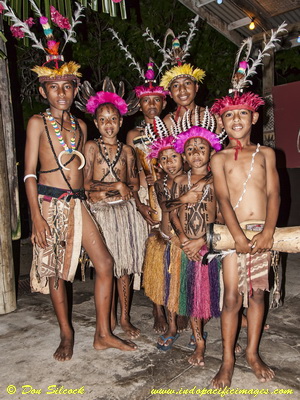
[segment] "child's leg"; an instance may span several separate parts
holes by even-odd
[[[162,349],[163,350],[170,349],[172,346],[174,342],[179,336],[177,333],[176,313],[174,312],[170,312],[168,309],[167,313],[168,317],[168,328],[166,332],[158,338],[157,345],[158,343],[158,348]]]
[[[123,330],[129,337],[133,338],[137,338],[140,334],[140,330],[132,325],[130,321],[130,310],[131,294],[130,279],[129,275],[125,275],[118,279],[117,280],[117,287],[121,310],[120,324]]]
[[[184,332],[182,331],[187,330],[189,321],[189,318],[186,316],[182,315],[178,315],[177,318],[177,329],[179,333]]]
[[[160,333],[163,334],[168,328],[168,323],[167,323],[164,311],[164,307],[161,305],[155,304],[153,301],[153,311],[154,323],[153,328],[156,333]]]
[[[271,380],[275,375],[274,371],[265,364],[261,359],[258,353],[259,342],[261,336],[264,318],[265,306],[265,300],[264,291],[260,290],[255,290],[249,300],[249,307],[247,311],[248,329],[248,340],[246,352],[246,358],[248,363],[259,380],[261,382],[265,382]]]
[[[95,268],[95,278],[94,293],[96,312],[96,330],[94,340],[94,348],[98,350],[103,350],[112,347],[127,351],[136,349],[136,345],[129,341],[124,341],[111,334],[110,319],[113,285],[113,260],[106,246],[101,237],[97,227],[84,206],[82,206],[83,227],[82,240],[83,245],[89,256]]]
[[[60,333],[61,341],[59,346],[53,355],[57,361],[67,361],[71,359],[73,354],[74,340],[74,332],[71,324],[69,312],[68,301],[67,293],[65,283],[61,278],[58,283],[58,289],[54,289],[54,283],[55,277],[49,279],[50,295],[54,310],[56,314],[60,329]]]
[[[237,255],[233,254],[224,258],[223,263],[224,296],[223,308],[221,316],[221,325],[223,348],[223,354],[222,363],[218,373],[213,379],[212,383],[215,388],[219,388],[230,387],[233,373],[235,358],[234,353],[238,327],[239,318],[239,314],[242,304],[242,298],[238,291]]]
[[[205,341],[203,337],[202,328],[202,320],[198,318],[192,317],[191,316],[190,320],[196,347],[191,357],[189,357],[188,362],[193,365],[196,366],[204,366]]]

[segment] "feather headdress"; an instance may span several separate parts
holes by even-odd
[[[257,74],[256,68],[262,64],[263,57],[271,55],[267,52],[274,48],[276,44],[279,40],[277,36],[281,33],[285,32],[286,23],[285,22],[280,25],[276,31],[272,30],[270,38],[262,50],[258,50],[258,55],[256,59],[250,58],[252,47],[252,38],[248,38],[243,41],[239,50],[238,50],[235,62],[234,69],[231,81],[232,87],[229,91],[229,95],[217,100],[213,105],[211,109],[211,113],[220,115],[229,110],[245,108],[251,111],[257,111],[258,107],[264,104],[263,99],[256,94],[252,93],[243,93],[243,90],[248,86],[252,84],[252,82],[249,78]],[[242,55],[245,50],[245,55],[241,62],[240,60]]]
[[[170,133],[164,123],[160,118],[156,116],[153,125],[148,123],[145,129],[145,135],[149,142],[148,146],[149,152],[147,156],[148,159],[158,158],[161,151],[168,149],[174,149],[174,142],[176,136],[173,129],[170,135]]]
[[[33,42],[32,46],[41,50],[46,54],[46,62],[41,66],[35,66],[32,70],[37,73],[40,82],[58,80],[75,80],[78,82],[81,75],[77,70],[81,67],[73,61],[68,62],[64,62],[63,51],[68,42],[76,43],[74,27],[82,22],[78,20],[83,16],[83,6],[76,2],[76,10],[71,22],[67,18],[62,16],[53,6],[50,6],[51,19],[52,23],[58,27],[63,31],[64,43],[60,51],[60,42],[56,41],[49,23],[48,18],[42,15],[34,0],[29,0],[32,6],[33,11],[39,19],[39,22],[42,26],[46,41],[46,45],[43,45],[42,40],[37,38],[30,28],[35,22],[30,18],[24,22],[17,17],[12,8],[8,7],[4,1],[0,2],[5,10],[5,16],[9,18],[12,22],[11,31],[16,38],[27,37]]]
[[[191,115],[190,110],[186,111],[181,121],[178,121],[177,125],[179,130],[182,132],[178,134],[174,145],[176,152],[180,153],[184,152],[185,145],[188,140],[192,138],[202,138],[208,141],[212,148],[213,148],[217,151],[221,150],[222,146],[222,138],[214,133],[216,125],[214,117],[212,116],[207,107],[206,107],[201,123],[200,123],[199,119],[196,125],[192,126]]]
[[[125,58],[130,61],[129,66],[138,71],[139,77],[144,80],[144,84],[139,86],[135,87],[134,91],[137,98],[139,99],[142,97],[152,95],[158,95],[164,98],[168,95],[168,91],[165,91],[163,87],[156,85],[156,78],[154,70],[154,62],[151,57],[148,63],[146,72],[142,69],[140,65],[129,51],[127,46],[125,46],[122,40],[119,36],[118,33],[111,28],[108,29],[112,34],[113,39],[117,41],[119,47],[125,54]],[[162,65],[158,71],[157,76],[159,75],[164,65]],[[137,104],[137,111],[139,107],[139,104]]]
[[[157,46],[159,46],[159,51],[164,55],[164,64],[168,65],[172,65],[174,66],[163,74],[160,84],[166,90],[168,90],[173,81],[177,78],[186,76],[197,82],[202,82],[206,72],[199,68],[196,68],[189,64],[184,63],[186,58],[189,56],[189,51],[193,37],[194,37],[197,30],[196,24],[197,24],[199,18],[198,14],[189,24],[189,33],[183,31],[180,35],[176,36],[172,30],[168,29],[165,35],[164,42],[164,46],[160,47],[158,42],[154,40],[148,29],[144,35],[148,36],[147,40],[151,40]],[[171,49],[166,48],[167,38],[172,35],[172,44]],[[181,48],[180,41],[181,38],[186,38],[186,42]]]
[[[105,77],[104,82],[103,80],[102,90],[97,92],[94,90],[88,81],[84,81],[80,87],[78,93],[78,100],[75,101],[75,105],[82,111],[95,115],[97,110],[100,105],[108,103],[114,105],[116,109],[120,112],[120,115],[132,115],[132,105],[130,96],[126,101],[123,98],[125,91],[124,84],[121,80],[117,91],[115,86],[109,77]]]

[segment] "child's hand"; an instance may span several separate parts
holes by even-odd
[[[250,249],[251,254],[260,253],[270,251],[273,245],[273,235],[267,234],[269,233],[263,231],[254,236],[250,242],[249,243]]]
[[[183,242],[182,248],[188,258],[194,261],[198,261],[200,260],[200,256],[199,252],[204,244],[205,244],[205,239],[202,237],[198,239],[189,240],[184,243]]]
[[[148,186],[153,186],[155,181],[154,180],[153,176],[151,174],[147,174],[145,177],[145,178],[147,182]]]
[[[180,199],[182,203],[195,204],[201,199],[202,195],[202,189],[199,188],[200,185],[199,184],[195,184],[190,190],[180,197]]]
[[[148,224],[152,226],[157,224],[158,223],[154,221],[151,216],[151,213],[157,214],[157,212],[147,205],[142,203],[141,202],[138,206],[137,204],[137,209],[141,214]]]
[[[239,239],[235,241],[235,249],[237,254],[241,253],[246,254],[251,252],[251,248],[249,244],[250,243],[249,239],[247,239],[245,235],[244,235],[239,238]]]
[[[47,235],[52,237],[51,233],[50,228],[48,224],[44,218],[40,215],[32,221],[32,229],[31,240],[32,244],[35,244],[44,249],[47,247]]]
[[[132,192],[128,186],[125,183],[121,182],[120,183],[118,187],[119,192],[122,199],[122,200],[126,201],[130,199],[132,196]]]

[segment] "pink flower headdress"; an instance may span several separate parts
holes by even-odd
[[[209,130],[204,128],[200,126],[193,126],[186,131],[179,134],[175,142],[174,147],[175,151],[181,154],[184,153],[185,145],[185,144],[189,139],[194,138],[202,138],[209,142],[210,146],[216,150],[217,151],[221,150],[222,146],[220,142],[220,140],[217,135]]]
[[[121,115],[131,115],[132,112],[130,99],[124,100],[123,97],[125,93],[124,83],[121,81],[119,84],[118,92],[109,77],[105,77],[104,82],[103,80],[102,90],[97,92],[94,90],[88,81],[84,81],[79,89],[78,96],[79,102],[77,99],[74,104],[82,111],[95,115],[98,107],[103,104],[108,103],[114,105]]]
[[[23,23],[15,14],[12,8],[8,7],[4,1],[0,3],[5,11],[4,15],[10,19],[12,23],[11,28],[12,34],[16,37],[20,38],[27,37],[33,42],[33,47],[40,49],[46,54],[46,62],[41,66],[35,66],[32,70],[37,73],[40,82],[48,81],[67,80],[74,80],[78,83],[81,75],[78,71],[81,66],[72,61],[68,62],[64,62],[64,58],[62,54],[67,43],[70,42],[76,43],[74,27],[81,22],[79,18],[83,16],[82,12],[83,8],[79,3],[76,3],[77,8],[71,22],[67,18],[62,16],[53,6],[50,6],[51,21],[64,32],[64,45],[59,51],[60,43],[55,39],[47,17],[42,15],[34,0],[29,0],[33,10],[39,19],[39,22],[42,26],[44,34],[46,38],[46,46],[43,45],[42,40],[37,38],[35,34],[30,29],[35,22],[31,17]]]
[[[287,23],[282,23],[275,32],[272,29],[270,38],[263,50],[259,50],[257,58],[255,60],[250,57],[252,46],[252,38],[248,38],[243,41],[236,57],[232,79],[231,78],[232,87],[229,91],[229,95],[215,101],[211,109],[211,112],[220,116],[225,112],[229,110],[240,109],[244,108],[254,112],[257,111],[258,107],[264,104],[263,99],[256,94],[250,92],[248,93],[243,93],[243,90],[249,85],[253,83],[249,78],[257,73],[256,70],[257,66],[262,64],[262,60],[265,56],[269,56],[268,51],[273,48],[274,48],[279,39],[277,38],[278,34],[286,31],[285,27]],[[244,50],[246,50],[245,58],[240,62],[240,57]]]
[[[102,91],[98,91],[95,95],[90,97],[86,105],[86,111],[89,113],[94,115],[98,107],[103,104],[108,103],[109,103],[115,106],[119,111],[121,115],[122,115],[126,114],[128,110],[126,102],[119,96],[117,94],[109,92]]]

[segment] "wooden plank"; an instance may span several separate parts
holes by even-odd
[[[219,18],[204,7],[197,7],[197,0],[179,0],[180,2],[192,11],[197,14],[211,26],[232,42],[238,46],[239,46],[244,39],[245,38],[235,31],[229,31],[226,23]]]

